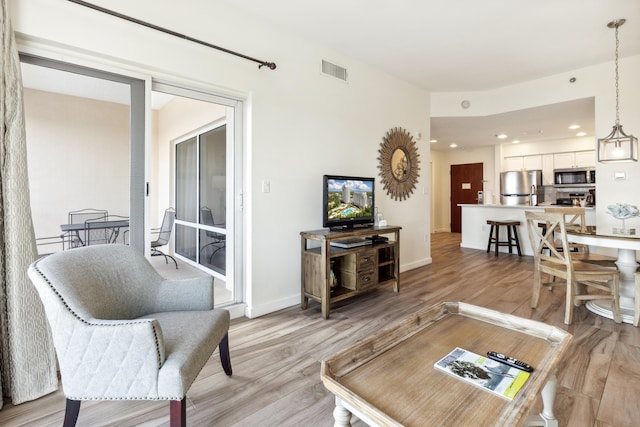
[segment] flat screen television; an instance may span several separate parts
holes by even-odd
[[[332,175],[323,175],[323,228],[339,229],[370,226],[374,224],[375,207],[374,196],[375,178]]]

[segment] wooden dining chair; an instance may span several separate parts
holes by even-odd
[[[571,232],[586,233],[587,231],[585,208],[581,207],[550,207],[543,210],[547,213],[559,213],[563,215],[566,231]],[[569,242],[568,245],[569,250],[573,252],[571,257],[574,261],[579,260],[585,262],[599,264],[610,267],[615,267],[616,258],[609,256],[590,252],[589,245]],[[557,237],[555,240],[557,250],[562,250],[562,245]]]
[[[539,300],[540,292],[543,286],[552,287],[561,285],[566,286],[565,315],[564,324],[571,324],[573,315],[574,305],[578,305],[587,300],[604,299],[611,300],[614,319],[615,323],[621,323],[621,318],[619,302],[619,273],[616,267],[607,266],[585,262],[573,259],[574,253],[569,250],[569,243],[567,239],[564,215],[558,212],[547,212],[525,211],[525,215],[529,237],[534,256],[534,268],[533,291],[531,307],[536,308]],[[554,281],[543,282],[541,274],[548,274]],[[538,225],[541,221],[550,224],[544,232]],[[596,292],[588,293],[587,287]],[[556,246],[559,241],[561,249]]]

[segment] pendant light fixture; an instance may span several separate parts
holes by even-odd
[[[638,139],[632,135],[627,135],[623,130],[619,118],[619,97],[618,54],[619,43],[618,36],[618,28],[625,23],[626,19],[618,19],[608,23],[606,27],[615,29],[615,38],[616,42],[615,53],[615,79],[616,101],[616,119],[611,133],[604,138],[598,139],[598,161],[604,163],[638,161]]]

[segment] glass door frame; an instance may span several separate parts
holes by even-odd
[[[66,62],[37,55],[21,50],[19,56],[21,62],[52,69],[125,84],[130,86],[130,100],[129,104],[130,114],[129,132],[130,138],[130,154],[129,167],[130,179],[129,214],[129,245],[145,254],[150,254],[150,241],[147,230],[147,199],[146,195],[147,183],[147,174],[148,124],[149,99],[150,91],[146,89],[151,80],[141,76],[135,76],[123,70],[109,71],[97,65],[82,65],[77,62]]]
[[[229,234],[233,235],[234,224],[232,223],[222,228],[203,224],[200,213],[203,206],[201,186],[201,136],[209,132],[224,127],[228,130],[227,121],[233,121],[226,117],[202,127],[179,138],[172,142],[174,155],[173,167],[177,170],[179,161],[177,155],[179,145],[195,139],[196,147],[195,151],[196,155],[194,176],[196,177],[194,184],[196,188],[191,189],[195,195],[196,210],[195,221],[190,221],[176,216],[175,224],[195,229],[195,261],[182,255],[174,248],[174,255],[189,264],[205,271],[217,278],[227,282],[228,278],[226,271],[233,270],[233,259],[225,256],[225,274],[202,265],[200,258],[202,247],[202,231],[209,231],[225,235]],[[176,210],[179,211],[178,202],[178,174],[176,173],[173,181],[176,198]],[[225,239],[225,252],[233,253],[234,244],[233,239]],[[233,203],[233,199],[229,200],[228,181],[228,176],[225,191],[225,204]],[[227,152],[233,143],[233,139],[226,135],[226,146]],[[227,170],[229,170],[230,156],[227,155],[225,160]],[[229,218],[225,217],[225,224]],[[228,215],[227,209],[224,216]]]
[[[152,90],[169,94],[217,104],[227,107],[227,113],[224,120],[215,121],[175,140],[173,144],[171,156],[171,181],[174,187],[172,192],[175,200],[176,190],[176,146],[179,141],[184,141],[198,134],[213,129],[217,126],[226,125],[227,152],[226,157],[227,182],[226,187],[226,274],[222,275],[176,253],[175,254],[179,259],[218,278],[226,281],[227,286],[231,287],[233,294],[233,300],[222,305],[231,305],[244,303],[244,273],[243,269],[244,249],[244,211],[243,207],[244,179],[243,134],[245,107],[244,100],[215,94],[210,91],[154,79],[152,83]],[[177,218],[175,224],[192,226],[192,222],[185,222]],[[197,230],[206,230],[203,225]],[[197,193],[199,207],[199,193]]]

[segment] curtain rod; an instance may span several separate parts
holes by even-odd
[[[68,1],[118,18],[143,26],[180,38],[209,47],[214,49],[252,61],[259,64],[258,68],[262,68],[264,66],[272,70],[276,69],[276,64],[273,62],[263,61],[234,51],[208,43],[171,30],[128,16],[90,3],[80,0],[68,0]]]

